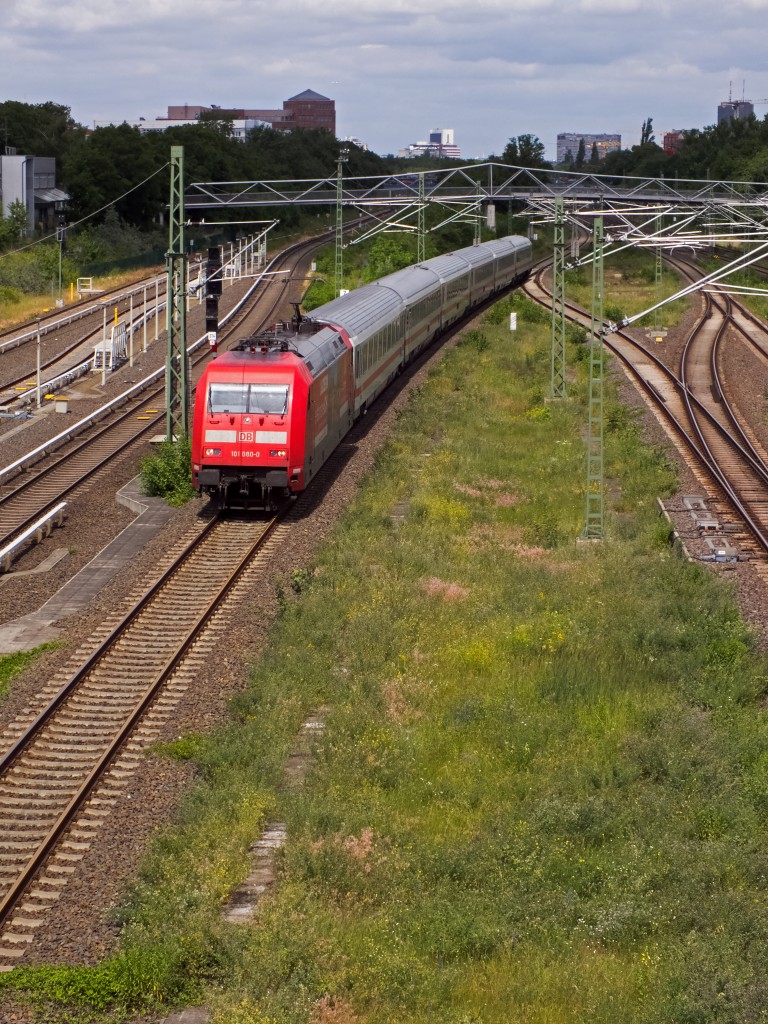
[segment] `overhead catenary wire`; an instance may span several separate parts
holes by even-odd
[[[750,253],[738,258],[725,266],[716,270],[677,292],[673,295],[638,314],[624,319],[620,326],[626,327],[666,304],[698,290],[703,290],[706,285],[716,283],[736,271],[742,269],[756,262],[763,257],[768,249],[768,242],[764,242]]]
[[[168,161],[142,181],[128,190],[120,196],[94,211],[66,226],[67,230],[76,227],[113,206],[146,184],[170,165]],[[25,251],[51,239],[57,239],[57,230],[50,234],[8,252],[0,254],[0,260]]]

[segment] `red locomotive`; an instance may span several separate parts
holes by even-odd
[[[451,253],[402,270],[331,301],[313,312],[311,319],[299,314],[211,361],[197,386],[192,443],[193,485],[225,506],[270,507],[278,497],[304,490],[353,424],[398,372],[443,330],[488,297],[524,281],[531,268],[531,245],[526,238],[512,236]]]

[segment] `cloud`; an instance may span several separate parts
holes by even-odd
[[[35,102],[51,99],[70,105],[78,121],[158,115],[172,102],[273,107],[307,87],[336,99],[340,134],[357,135],[379,151],[392,151],[424,135],[434,125],[453,127],[465,154],[499,152],[511,134],[536,133],[553,153],[558,130],[638,131],[647,115],[660,127],[698,127],[715,121],[717,102],[728,95],[729,82],[757,99],[768,94],[768,70],[764,70],[763,17],[768,0],[736,0],[727,7],[714,0],[419,0],[233,0],[60,0],[3,0],[3,32],[0,41],[0,96]]]

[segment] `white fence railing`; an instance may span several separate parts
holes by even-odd
[[[164,365],[133,386],[93,412],[7,466],[0,469],[0,480],[22,471],[84,430],[155,381],[167,371]],[[224,326],[240,309],[269,272],[272,265],[277,257],[274,257],[243,296],[220,322],[220,326]],[[207,332],[187,347],[187,352],[191,353],[208,340]]]
[[[66,502],[61,502],[24,531],[21,535],[0,550],[0,572],[9,572],[13,558],[29,541],[34,540],[39,543],[50,534],[54,526],[62,526]]]
[[[40,323],[40,335],[43,336],[103,308],[105,302],[111,303],[119,301],[132,295],[143,294],[146,288],[154,287],[155,283],[154,278],[151,282],[145,283],[135,288],[130,288],[112,297],[105,299],[84,307],[79,307],[71,313],[53,320]],[[37,325],[34,327],[0,344],[0,352],[20,345],[35,338],[37,334]],[[158,283],[166,281],[164,276],[156,279]]]

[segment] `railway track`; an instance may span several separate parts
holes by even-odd
[[[135,305],[131,298],[147,289],[154,289],[153,302],[146,312],[156,318],[159,309],[164,308],[165,280],[154,275],[146,284],[113,289],[102,294],[97,307],[83,303],[87,307],[76,320],[56,326],[63,312],[59,309],[40,319],[41,336],[41,357],[40,368],[43,385],[92,357],[95,344],[102,336],[105,304],[110,306],[110,325],[115,308],[119,317],[127,319],[133,314],[133,322],[139,325],[144,314],[143,304]],[[37,366],[35,329],[36,321],[0,335],[0,408],[8,409],[35,391]],[[28,352],[28,356],[21,361],[16,354],[21,347]],[[7,369],[6,364],[11,354],[15,357],[13,363],[16,369]],[[14,337],[27,337],[17,345],[13,345]],[[156,340],[158,331],[155,323],[154,330]],[[20,361],[26,364],[21,368],[17,368]]]
[[[147,437],[164,428],[164,379],[161,375],[154,384],[127,399],[119,413],[112,412],[107,418],[77,436],[65,435],[53,450],[41,452],[40,460],[32,466],[22,465],[14,475],[0,476],[0,545],[9,542],[61,500],[97,474],[107,470],[113,461]],[[221,347],[225,348],[245,329],[256,329],[272,321],[282,306],[288,284],[288,279],[270,278],[252,306],[243,306],[239,315],[232,318],[222,336]],[[273,261],[273,268],[295,268],[322,242],[314,239],[292,246]],[[193,388],[209,356],[207,346],[201,346],[191,357],[192,367],[191,380]]]
[[[45,702],[5,730],[8,747],[0,758],[0,940],[0,970],[11,968],[34,938],[36,931],[130,778],[136,762],[193,681],[197,659],[211,642],[208,625],[225,602],[258,566],[257,556],[279,529],[280,513],[268,521],[212,517],[116,624],[69,678],[53,680],[39,696]]]
[[[389,405],[373,408],[334,452],[310,488],[272,520],[261,520],[255,537],[253,517],[210,517],[194,540],[168,558],[170,565],[146,592],[135,597],[121,619],[90,642],[96,648],[77,652],[16,720],[3,730],[7,749],[0,753],[0,970],[10,970],[30,952],[47,919],[54,925],[58,899],[119,804],[143,760],[142,753],[157,739],[190,689],[197,685],[202,666],[221,641],[230,639],[232,611],[241,609],[258,584],[271,580],[277,554],[295,549],[292,530],[316,532],[308,517],[325,502],[325,489],[357,451],[365,434]],[[400,377],[400,389],[435,353],[427,351]]]
[[[741,555],[759,560],[762,574],[768,576],[768,459],[743,427],[737,412],[729,406],[717,368],[720,342],[732,318],[732,308],[724,302],[719,303],[704,295],[704,309],[683,351],[679,373],[668,367],[652,350],[621,330],[602,338],[606,347],[618,357],[649,402],[677,446],[709,491],[714,493],[720,519],[730,516],[731,541],[739,546]],[[552,297],[539,273],[527,286],[528,296],[548,305]],[[583,326],[590,326],[587,312],[568,304],[568,315]]]

